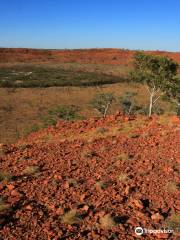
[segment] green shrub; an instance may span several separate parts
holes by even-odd
[[[135,92],[125,92],[125,94],[119,97],[119,102],[122,108],[122,110],[124,114],[128,114],[128,115],[133,113],[137,110],[138,106],[137,107],[134,97],[138,94]]]
[[[175,115],[176,114],[178,116],[180,116],[180,105],[179,105],[172,103],[171,105],[171,109]]]
[[[62,106],[58,106],[50,110],[47,116],[43,117],[44,126],[46,127],[50,125],[56,125],[56,124],[59,119],[62,119],[68,121],[77,120],[81,120],[85,117],[78,115],[79,107],[78,107],[74,105],[60,105]]]
[[[64,86],[95,86],[104,84],[108,84],[120,82],[125,82],[129,80],[122,76],[113,76],[102,73],[92,72],[85,72],[73,69],[66,69],[48,66],[38,65],[26,65],[18,65],[11,67],[4,68],[0,68],[0,87],[5,87],[10,88],[15,87],[19,88],[24,87],[26,88],[31,87],[41,87]],[[53,56],[48,56],[51,58]]]
[[[10,181],[12,178],[13,177],[9,174],[5,172],[1,171],[0,172],[0,181],[7,180],[5,181]]]
[[[100,94],[96,94],[93,99],[92,98],[91,104],[93,107],[94,108],[103,115],[104,118],[106,116],[109,109],[112,103],[115,99],[115,98],[112,93],[98,93]]]
[[[33,125],[29,128],[26,130],[25,134],[28,135],[33,132],[38,132],[36,131],[40,130],[40,126],[39,126],[35,124]]]
[[[79,109],[77,106],[73,105],[65,106],[67,105],[61,105],[63,106],[58,106],[55,108],[49,111],[49,114],[55,118],[60,119],[58,118],[70,121],[71,120],[77,119],[78,117],[77,113]]]
[[[120,96],[119,99],[118,99],[122,109],[123,113],[127,115],[136,114],[147,114],[147,111],[145,107],[141,105],[138,104],[135,98],[136,95],[137,97],[137,93],[135,92],[130,92],[128,91],[123,94],[125,95]]]
[[[164,113],[164,109],[156,105],[154,107],[153,105],[152,112],[153,114],[162,115]],[[149,110],[147,106],[143,106],[139,109],[135,111],[139,114],[146,115],[147,115]]]

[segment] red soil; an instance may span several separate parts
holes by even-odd
[[[0,181],[0,193],[4,200],[5,204],[11,208],[0,211],[0,239],[44,239],[88,239],[92,240],[119,239],[136,239],[137,237],[134,231],[135,227],[139,226],[149,229],[159,229],[166,226],[165,222],[169,221],[174,214],[178,214],[180,209],[180,202],[178,198],[179,168],[178,157],[180,153],[179,139],[180,135],[179,126],[180,122],[179,118],[168,119],[168,124],[161,124],[157,116],[150,119],[129,119],[119,114],[103,119],[93,119],[69,123],[61,121],[55,126],[30,135],[27,139],[21,140],[17,144],[8,146],[1,145],[0,167],[1,171],[7,172],[13,176],[11,181],[4,180]],[[75,208],[80,220],[71,225],[61,222],[65,212]],[[149,234],[141,236],[141,239],[178,239],[177,229],[174,228],[174,234]],[[107,230],[102,223],[102,217],[107,215],[112,217],[116,224]],[[28,174],[23,171],[29,166],[38,166],[37,174]],[[130,132],[121,131],[128,127],[132,127]]]
[[[57,62],[62,63],[66,62],[89,63],[108,64],[119,65],[127,65],[131,64],[133,55],[134,55],[135,51],[120,49],[94,49],[72,50],[46,50],[24,49],[6,49],[0,48],[0,63],[13,62]],[[148,53],[156,54],[164,56],[168,56],[176,61],[180,64],[180,52],[176,52],[154,51],[148,51]]]

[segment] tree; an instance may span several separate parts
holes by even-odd
[[[156,104],[158,100],[163,94],[167,94],[169,91],[168,89],[170,85],[172,89],[173,88],[177,85],[176,78],[178,66],[178,64],[171,59],[167,57],[162,56],[158,56],[142,53],[144,52],[137,52],[134,57],[134,65],[135,69],[131,72],[131,78],[137,82],[139,82],[145,84],[145,86],[148,92],[149,96],[149,117],[151,116],[154,105]]]
[[[91,105],[103,115],[103,117],[106,117],[108,111],[110,106],[114,100],[114,97],[112,93],[99,93],[95,95],[91,102]]]
[[[165,90],[166,92],[167,99],[174,103],[176,106],[176,110],[178,117],[180,114],[180,79],[177,77],[175,77],[173,82],[169,82],[167,85]]]
[[[132,112],[133,114],[136,109],[136,105],[137,107],[134,97],[138,94],[135,92],[130,92],[129,91],[125,92],[122,96],[120,96],[118,100],[119,100],[119,102],[121,105],[123,113],[129,115],[130,115]]]

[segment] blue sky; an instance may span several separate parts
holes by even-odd
[[[180,0],[0,0],[0,47],[18,47],[41,48],[56,48],[60,49],[65,48],[121,48],[153,50],[160,49],[158,50],[180,51]]]

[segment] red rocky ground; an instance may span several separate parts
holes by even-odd
[[[119,114],[103,119],[92,119],[69,123],[61,121],[54,127],[32,134],[26,139],[20,141],[16,144],[7,146],[1,144],[0,169],[0,240],[8,239],[15,240],[25,239],[29,240],[68,239],[110,240],[117,239],[127,240],[139,238],[134,232],[135,227],[139,226],[149,229],[159,229],[165,226],[174,230],[174,234],[144,234],[139,239],[178,239],[178,225],[180,205],[178,196],[179,190],[179,159],[180,121],[177,117],[169,118],[163,121],[156,117],[149,119],[143,118],[129,119]],[[67,213],[70,209],[73,216],[67,219]]]
[[[132,65],[133,58],[135,51],[131,50],[121,49],[92,49],[60,50],[52,50],[32,49],[14,48],[16,49],[10,48],[0,48],[0,63],[4,64],[5,63],[21,62],[25,63],[36,62],[51,62],[55,63],[55,62],[59,63],[72,62],[82,63],[99,64],[124,65]],[[146,51],[146,53],[170,57],[177,62],[180,63],[180,52],[176,52],[154,51]]]

